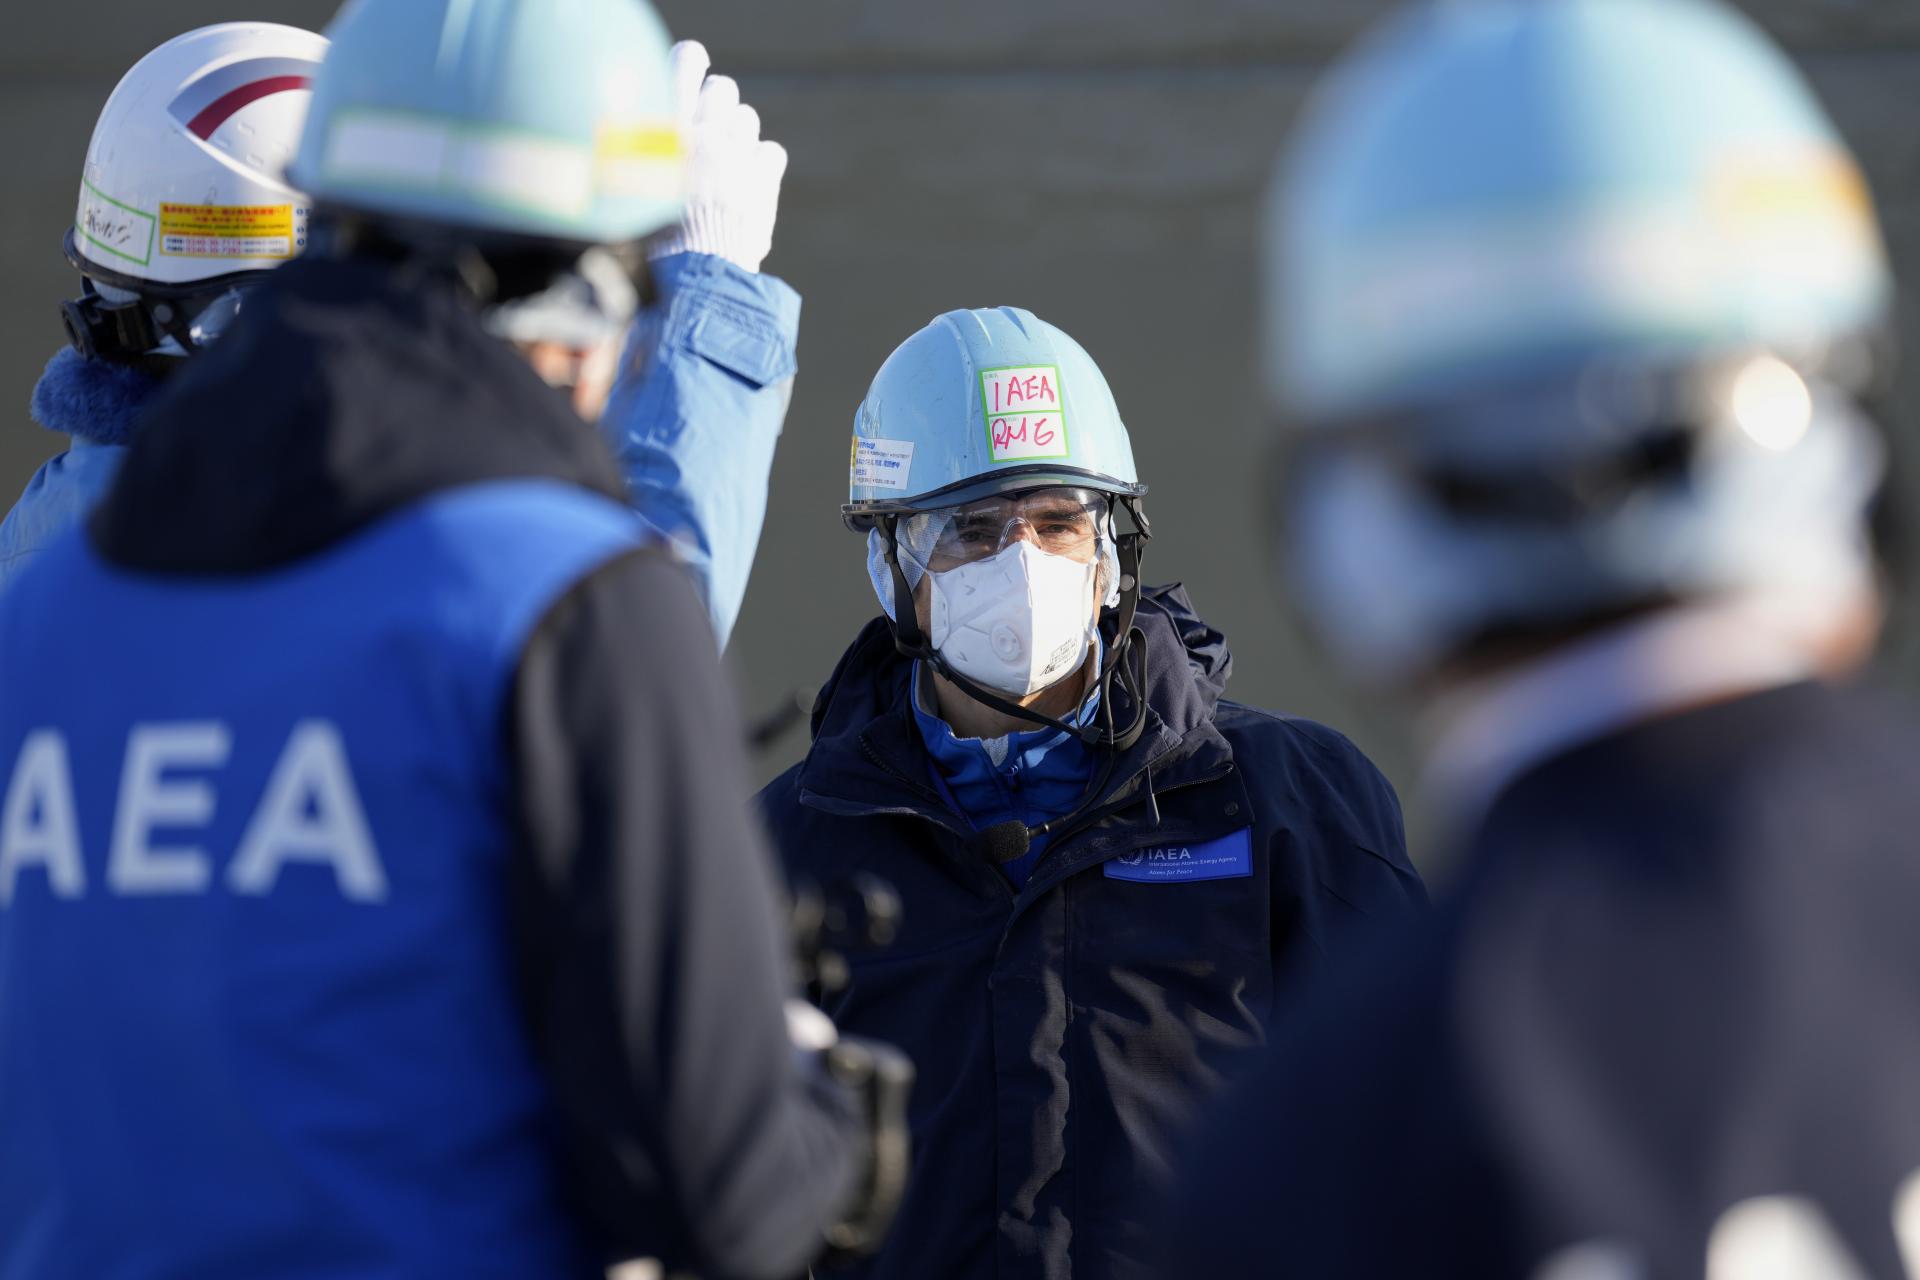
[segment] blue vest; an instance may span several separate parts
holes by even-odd
[[[398,512],[328,550],[265,574],[197,577],[128,574],[102,561],[78,533],[54,544],[0,601],[0,1151],[0,1280],[61,1277],[519,1277],[597,1274],[558,1188],[551,1104],[522,1025],[508,933],[505,702],[529,629],[582,576],[638,544],[633,517],[614,502],[557,482],[513,481],[454,490]]]

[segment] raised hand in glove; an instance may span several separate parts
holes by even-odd
[[[771,248],[780,185],[789,157],[779,143],[760,139],[759,113],[741,101],[738,85],[731,77],[707,74],[711,58],[702,43],[683,40],[672,47],[671,58],[682,130],[689,147],[688,192],[685,211],[678,231],[663,238],[651,252],[655,258],[678,252],[699,252],[725,258],[747,271],[756,273]]]

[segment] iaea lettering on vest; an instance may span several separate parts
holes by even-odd
[[[259,896],[271,892],[283,865],[298,862],[330,865],[342,896],[360,902],[380,902],[387,896],[387,877],[370,831],[338,726],[320,718],[295,723],[252,810],[223,876],[228,892]],[[189,843],[156,843],[154,829],[205,828],[213,818],[216,796],[212,781],[184,771],[221,769],[230,757],[232,733],[224,722],[204,720],[135,724],[128,734],[106,862],[105,889],[120,896],[205,893],[213,880],[213,866],[207,850]],[[88,889],[66,737],[59,729],[42,727],[27,733],[15,760],[0,811],[0,907],[9,906],[27,868],[40,868],[54,897],[81,898]]]

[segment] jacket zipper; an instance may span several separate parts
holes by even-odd
[[[900,783],[911,793],[930,801],[935,806],[944,807],[944,799],[929,788],[924,787],[907,777],[882,757],[863,736],[861,740],[861,749],[864,756],[877,767]],[[1002,891],[1010,905],[1018,899],[1010,882],[994,868],[989,868],[993,873],[991,878]],[[926,820],[960,834],[957,829],[928,815]]]

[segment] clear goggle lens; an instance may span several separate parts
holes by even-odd
[[[189,323],[189,334],[196,345],[210,343],[233,324],[240,314],[245,303],[245,287],[236,287],[220,295],[200,309]]]
[[[1017,541],[1028,540],[1046,553],[1089,563],[1098,558],[1108,510],[1106,497],[1092,489],[1055,487],[975,501],[962,505],[916,514],[903,523],[902,544],[924,554],[924,567],[931,572],[943,572],[996,555]]]

